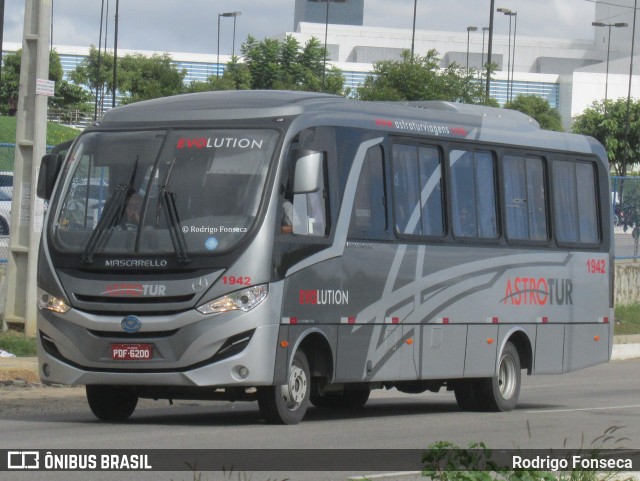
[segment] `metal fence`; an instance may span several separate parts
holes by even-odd
[[[10,215],[13,184],[13,164],[15,152],[15,144],[0,143],[0,264],[6,263],[8,255],[8,246],[10,226]]]
[[[611,177],[612,205],[614,216],[615,259],[640,259],[640,177]],[[13,163],[15,152],[15,144],[0,144],[0,264],[6,263],[8,254],[8,243],[10,228],[10,216],[13,180]]]
[[[639,243],[640,239],[640,177],[611,177],[612,206],[614,217],[615,259],[638,259],[640,255]]]

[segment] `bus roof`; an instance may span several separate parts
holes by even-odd
[[[168,97],[140,102],[110,110],[95,126],[101,128],[166,124],[190,122],[195,123],[208,121],[261,119],[300,116],[308,117],[308,124],[347,126],[390,131],[399,134],[418,134],[448,138],[473,140],[545,149],[597,154],[602,160],[607,161],[605,151],[599,143],[591,138],[573,134],[543,130],[533,118],[520,112],[506,109],[441,101],[381,102],[365,102],[328,94],[293,91],[246,90],[205,92]]]

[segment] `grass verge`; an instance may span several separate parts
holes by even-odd
[[[615,309],[615,335],[625,335],[640,334],[640,304],[634,304],[632,305],[617,306]]]
[[[47,130],[46,145],[51,146],[56,145],[67,140],[75,138],[80,132],[79,130],[53,123],[47,123]],[[0,116],[0,143],[5,143],[14,144],[16,141],[16,117]],[[8,148],[2,148],[0,151],[0,171],[13,171],[14,157],[14,149]]]
[[[0,349],[8,352],[20,357],[29,357],[36,356],[36,339],[33,337],[28,337],[21,333],[10,330],[6,332],[0,332]]]

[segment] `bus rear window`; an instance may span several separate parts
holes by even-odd
[[[553,164],[553,176],[554,210],[556,237],[559,243],[572,244],[594,244],[599,243],[597,203],[597,189],[594,165],[588,162],[577,162],[556,160]]]

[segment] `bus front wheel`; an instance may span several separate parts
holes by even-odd
[[[292,360],[289,370],[287,384],[280,386],[269,386],[260,388],[258,394],[258,405],[263,416],[269,423],[282,424],[297,424],[302,420],[308,408],[311,388],[311,379],[309,366],[305,353],[297,350]]]
[[[86,392],[87,400],[92,413],[98,418],[105,421],[123,421],[129,418],[136,408],[138,401],[138,395],[130,389],[123,387],[103,385],[86,385]]]

